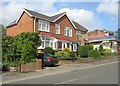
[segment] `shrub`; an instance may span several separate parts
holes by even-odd
[[[75,57],[75,52],[73,51],[70,52],[70,57]]]
[[[50,54],[54,55],[54,50],[50,47],[46,47],[44,50],[45,55],[46,54]]]
[[[83,46],[80,46],[78,49],[78,55],[80,55],[80,57],[88,57],[88,51],[93,49],[93,45],[87,45]]]
[[[60,60],[72,60],[73,58],[72,56],[71,58],[69,53],[63,53],[62,58],[61,56]]]
[[[104,49],[103,55],[111,55],[112,53],[111,49]]]
[[[94,52],[92,51],[94,50],[89,50],[88,53],[88,57],[92,57]]]
[[[61,51],[65,53],[70,53],[70,48],[65,48]]]
[[[60,58],[62,57],[64,53],[62,52],[57,52],[53,55]]]
[[[99,59],[101,55],[99,51],[96,49],[94,50],[90,50],[88,51],[88,55],[89,57],[93,57],[95,59]]]
[[[99,46],[99,51],[102,56],[104,54],[104,50],[102,45]]]
[[[100,53],[98,50],[94,50],[94,51],[93,55],[94,59],[100,59],[101,54]]]
[[[54,50],[54,54],[58,52],[58,50]]]

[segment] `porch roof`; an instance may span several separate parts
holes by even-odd
[[[40,35],[43,36],[48,36],[53,37],[59,40],[71,41],[72,42],[77,42],[75,39],[75,38],[62,35],[58,34],[51,33],[45,32],[40,32]]]

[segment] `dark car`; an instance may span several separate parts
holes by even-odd
[[[58,64],[58,58],[53,55],[49,54],[38,54],[38,58],[41,59],[42,59],[42,63],[44,63],[41,65],[46,66],[52,66],[56,64]]]

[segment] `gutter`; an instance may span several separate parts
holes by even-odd
[[[34,26],[34,31],[35,33],[36,25],[36,17],[34,17],[34,21],[33,28]]]

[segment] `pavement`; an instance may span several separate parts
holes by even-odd
[[[76,64],[70,64],[58,65],[54,67],[46,67],[45,69],[39,70],[35,72],[24,73],[10,72],[5,72],[0,75],[0,78],[2,75],[2,83],[12,83],[21,81],[26,80],[34,79],[42,77],[45,77],[53,75],[66,73],[78,71],[80,70],[93,68],[95,67],[104,66],[104,65],[113,63],[113,64],[118,61],[117,57],[116,59],[103,60],[95,62],[84,63]]]

